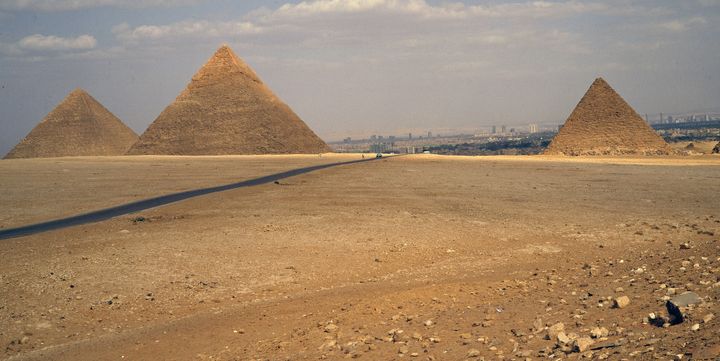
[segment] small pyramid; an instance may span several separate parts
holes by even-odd
[[[590,87],[543,154],[558,155],[606,155],[639,154],[649,155],[658,154],[670,154],[672,151],[670,147],[625,101],[619,94],[614,91],[606,81],[601,78],[597,78]]]
[[[5,159],[18,158],[33,158],[75,156],[98,156],[123,155],[138,139],[137,134],[129,128],[125,124],[85,91],[79,88],[74,90],[43,119],[29,134],[6,155]]]
[[[193,77],[187,87],[155,120],[127,154],[202,155],[252,154],[314,153],[329,152],[329,147],[284,103],[265,85],[248,65],[234,54],[228,46],[223,45]]]

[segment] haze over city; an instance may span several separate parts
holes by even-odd
[[[228,43],[305,122],[326,140],[376,133],[384,134],[419,129],[470,129],[494,125],[561,124],[595,77],[604,76],[639,113],[682,112],[719,107],[720,3],[714,0],[664,1],[481,1],[447,2],[415,0],[221,1],[125,1],[121,0],[85,1],[12,0],[0,2],[0,153],[6,153],[70,91],[78,86],[87,90],[135,131],[140,134],[178,94],[218,45]]]

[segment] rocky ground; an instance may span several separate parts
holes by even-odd
[[[362,358],[372,360],[467,360],[604,359],[715,360],[720,356],[719,307],[720,287],[720,158],[672,159],[559,160],[552,158],[470,158],[415,156],[337,168],[292,178],[280,183],[208,196],[104,222],[0,243],[0,337],[6,359],[96,360],[101,359],[274,360]],[[677,312],[668,302],[682,306]]]

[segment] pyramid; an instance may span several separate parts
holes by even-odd
[[[222,46],[194,76],[184,91],[155,120],[127,154],[200,155],[251,154],[315,153],[330,152],[329,147],[284,103],[262,82],[252,69],[226,46]]]
[[[29,158],[75,156],[96,156],[123,155],[138,139],[138,135],[85,91],[79,88],[74,90],[43,119],[29,134],[6,155],[5,159],[16,158]]]
[[[601,78],[597,78],[590,87],[543,154],[558,155],[611,155],[634,154],[650,155],[657,154],[670,154],[672,151],[670,147],[624,100],[619,94],[614,91],[606,81]]]

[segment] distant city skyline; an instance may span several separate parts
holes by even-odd
[[[0,3],[0,154],[4,155],[74,88],[81,87],[140,134],[184,88],[192,76],[220,44],[227,43],[256,70],[259,76],[314,130],[326,140],[338,140],[354,134],[391,133],[442,134],[443,129],[484,129],[493,125],[510,127],[562,124],[595,77],[602,76],[641,114],[684,112],[718,107],[720,63],[720,2],[716,0],[675,0],[545,1],[323,0],[288,1],[172,0],[133,1],[125,0],[8,0]]]

